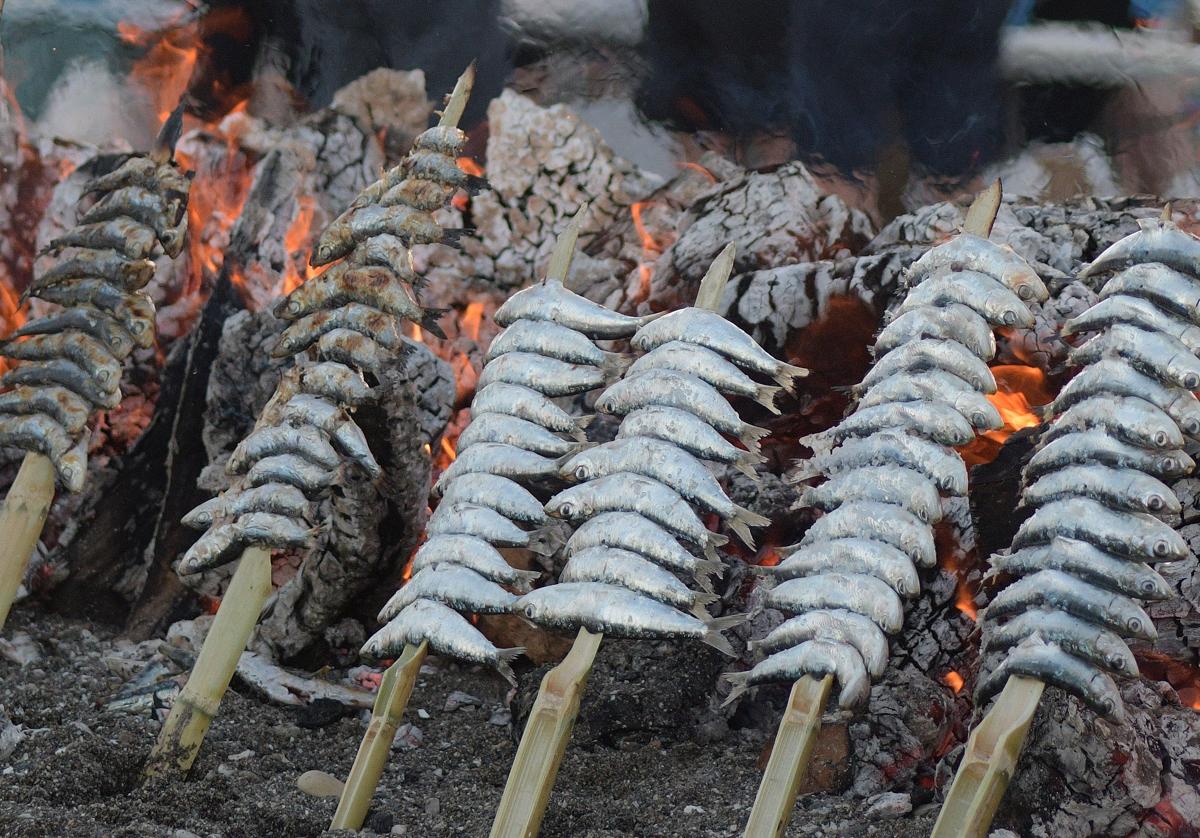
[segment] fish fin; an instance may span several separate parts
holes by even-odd
[[[772,432],[769,429],[743,424],[741,433],[738,436],[744,447],[757,453],[760,449],[759,440]]]
[[[582,428],[569,432],[568,431],[568,436],[573,440],[577,442],[587,442],[587,437],[585,432]]]
[[[466,177],[466,185],[465,187],[469,194],[473,195],[484,189],[492,189],[491,184],[485,177],[481,176],[468,174]]]
[[[735,506],[735,513],[732,519],[727,522],[730,527],[748,547],[755,547],[755,542],[749,528],[766,526],[770,524],[770,519],[742,507]]]
[[[527,549],[534,553],[544,556],[550,556],[557,552],[563,543],[560,528],[553,526],[549,526],[531,531]]]
[[[748,453],[748,454],[739,456],[733,465],[738,471],[745,475],[757,484],[761,485],[761,478],[758,473],[756,468],[756,464],[762,462],[761,458]]]
[[[511,647],[513,648],[497,649],[498,659],[494,667],[512,686],[516,687],[517,681],[509,662],[513,660],[525,652],[525,647]]]
[[[794,379],[799,378],[806,377],[811,373],[808,369],[790,364],[786,364],[781,362],[777,372],[771,376],[784,390],[792,390]]]
[[[797,441],[801,444],[817,453],[826,453],[832,450],[836,443],[831,431],[822,431],[800,437]]]
[[[531,571],[519,570],[515,572],[518,577],[517,581],[511,586],[520,593],[526,593],[530,591],[533,585],[542,574],[538,571]]]
[[[597,446],[597,443],[585,440],[571,443],[569,452],[562,457],[567,460],[581,452],[585,451]]]
[[[776,404],[777,398],[782,391],[782,388],[768,385],[758,385],[755,400],[775,415],[779,415],[782,413]]]
[[[797,461],[793,468],[786,474],[785,481],[791,485],[796,485],[811,479],[822,476],[821,471],[814,463],[814,459],[807,459],[809,460]]]
[[[736,672],[724,673],[720,677],[725,680],[731,682],[732,688],[730,693],[721,705],[723,707],[727,706],[739,698],[750,689],[748,682],[750,675],[749,671],[744,672]]]
[[[575,418],[575,423],[580,430],[584,429],[591,425],[596,417],[596,413]]]
[[[613,352],[604,352],[601,368],[605,375],[606,381],[612,383],[620,379],[634,360],[634,356]]]
[[[731,657],[738,657],[727,638],[723,637],[721,633],[743,623],[749,618],[750,614],[734,614],[716,618],[709,618],[704,621],[708,629],[703,637],[702,641],[725,654]]]
[[[719,600],[719,596],[711,591],[706,591],[702,592],[693,592],[694,596],[693,598],[695,606],[705,606],[713,603]],[[709,613],[703,613],[703,619],[711,621],[712,617]]]
[[[424,309],[419,325],[424,329],[441,339],[446,340],[446,335],[438,323],[438,319],[449,311],[449,309],[435,308]]]
[[[441,238],[435,243],[445,246],[460,249],[461,247],[460,241],[464,236],[469,234],[468,230],[464,228],[443,228],[441,232]]]
[[[724,563],[719,560],[697,560],[695,571],[693,575],[697,583],[706,590],[711,590],[712,586],[711,577],[716,577],[720,578],[724,573],[725,567]]]

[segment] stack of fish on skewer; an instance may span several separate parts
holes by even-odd
[[[904,601],[920,592],[919,570],[936,565],[933,528],[942,515],[941,496],[965,496],[968,472],[954,448],[974,440],[976,432],[1001,427],[1001,417],[984,395],[997,390],[987,363],[995,354],[994,326],[1029,327],[1035,319],[1026,301],[1047,299],[1048,291],[1031,267],[1010,249],[965,232],[932,249],[912,265],[906,277],[911,288],[875,341],[875,364],[855,390],[859,398],[854,411],[834,428],[803,440],[814,449],[814,458],[798,465],[794,475],[798,482],[821,476],[826,482],[805,490],[800,503],[823,512],[798,544],[783,549],[784,561],[767,571],[781,581],[766,597],[765,604],[792,616],[753,645],[768,655],[749,671],[728,675],[735,684],[730,700],[755,684],[833,674],[839,687],[839,707],[852,708],[868,699],[871,682],[882,675],[888,659],[888,636],[899,632],[904,622]]]
[[[1148,564],[1185,559],[1191,555],[1185,540],[1163,519],[1178,516],[1180,503],[1162,479],[1182,476],[1195,466],[1184,450],[1185,438],[1200,439],[1200,402],[1193,394],[1200,386],[1200,242],[1167,220],[1146,220],[1140,230],[1104,251],[1083,274],[1117,273],[1102,287],[1099,302],[1066,324],[1065,334],[1098,333],[1073,351],[1068,359],[1083,370],[1062,390],[1048,412],[1053,417],[1025,471],[1020,504],[1034,513],[1022,524],[1009,551],[993,557],[990,573],[1016,579],[997,594],[981,615],[986,673],[976,690],[981,704],[1000,692],[1011,674],[1034,678],[1074,694],[1102,716],[1121,718],[1124,705],[1112,676],[1137,677],[1138,667],[1123,637],[1154,641],[1154,624],[1136,601],[1169,599],[1173,591]]]
[[[372,382],[389,361],[410,350],[400,326],[408,319],[440,335],[433,310],[421,308],[416,295],[422,285],[409,249],[416,244],[452,243],[457,231],[442,229],[430,213],[446,205],[457,189],[473,187],[472,178],[457,167],[456,158],[467,138],[456,127],[436,126],[419,135],[407,157],[358,196],[352,205],[320,235],[311,261],[314,266],[330,266],[279,301],[274,314],[290,322],[272,352],[277,356],[301,355],[296,365],[285,374],[250,435],[237,446],[227,465],[228,472],[242,476],[227,490],[186,515],[184,523],[206,530],[179,563],[179,573],[195,573],[235,559],[249,546],[285,549],[311,548],[316,530],[310,523],[311,505],[334,485],[347,462],[377,480],[382,471],[350,411],[373,399]]]
[[[579,484],[552,497],[545,507],[554,516],[581,523],[564,548],[568,561],[557,583],[534,591],[519,599],[516,606],[530,621],[558,629],[579,629],[625,638],[693,637],[731,655],[733,650],[720,632],[744,619],[743,614],[713,619],[703,606],[714,599],[708,577],[722,568],[714,550],[729,539],[706,528],[699,514],[717,514],[748,545],[754,544],[749,528],[766,525],[769,520],[732,503],[704,461],[733,464],[750,473],[758,460],[757,441],[766,432],[744,423],[722,393],[750,396],[774,410],[774,398],[780,388],[758,384],[744,370],[773,377],[784,387],[805,371],[772,358],[740,329],[708,309],[688,308],[662,316],[642,326],[632,338],[634,349],[644,352],[622,380],[605,391],[597,402],[598,411],[623,417],[615,440],[579,453],[562,464],[560,475]],[[736,448],[722,434],[741,439],[747,449]],[[689,588],[676,574],[693,581],[700,591]],[[699,559],[684,543],[706,554]]]
[[[181,251],[185,240],[190,179],[173,160],[173,148],[180,129],[181,110],[166,122],[151,154],[131,154],[112,171],[91,181],[84,196],[97,196],[73,227],[52,241],[44,254],[52,264],[38,271],[26,294],[61,306],[63,310],[28,321],[0,345],[0,355],[23,362],[0,378],[0,386],[8,390],[0,396],[0,444],[44,455],[52,461],[60,483],[71,492],[83,489],[89,441],[88,422],[95,411],[114,409],[120,402],[123,361],[138,347],[151,348],[156,340],[154,304],[142,290],[155,274],[155,258],[163,254],[174,259]]]
[[[497,548],[520,548],[552,553],[544,526],[551,523],[541,502],[528,488],[555,479],[564,459],[587,447],[583,429],[592,417],[574,416],[554,401],[596,391],[618,377],[629,363],[626,356],[602,350],[594,341],[629,337],[645,319],[618,314],[569,291],[553,276],[512,296],[496,313],[495,320],[506,329],[492,342],[471,408],[472,420],[458,440],[458,456],[434,487],[442,498],[426,529],[429,537],[413,557],[413,577],[384,608],[379,618],[387,623],[364,647],[364,654],[379,658],[395,654],[402,646],[427,641],[433,651],[493,666],[512,682],[513,675],[507,661],[524,651],[520,648],[496,649],[461,613],[510,613],[518,598],[503,586],[526,592],[539,573],[512,568]]]

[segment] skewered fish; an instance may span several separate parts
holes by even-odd
[[[464,617],[441,603],[426,599],[417,599],[401,611],[366,642],[361,651],[364,656],[373,659],[396,657],[406,645],[417,645],[425,641],[435,653],[493,666],[509,683],[516,685],[516,680],[509,662],[525,651],[523,647],[501,649],[496,647]]]
[[[1200,384],[1200,363],[1193,351],[1200,346],[1200,264],[1200,242],[1162,220],[1142,222],[1140,231],[1118,242],[1098,257],[1084,275],[1120,269],[1101,289],[1099,302],[1067,323],[1065,333],[1098,332],[1070,354],[1070,362],[1086,368],[1062,390],[1049,412],[1054,415],[1043,443],[1027,465],[1021,503],[1036,509],[1013,538],[1012,551],[993,558],[991,574],[1017,578],[997,593],[980,617],[987,651],[1002,653],[998,663],[981,681],[977,695],[983,702],[1001,690],[1010,674],[1036,678],[1074,694],[1099,713],[1117,719],[1124,714],[1121,697],[1110,675],[1137,677],[1137,664],[1121,636],[1154,640],[1155,624],[1136,601],[1170,598],[1172,590],[1149,565],[1191,556],[1186,540],[1154,515],[1177,515],[1181,505],[1159,478],[1179,476],[1195,466],[1183,449],[1185,435],[1200,433],[1200,406],[1190,391]]]
[[[775,414],[781,413],[775,402],[783,388],[758,383],[734,364],[718,353],[697,344],[680,341],[670,341],[659,346],[636,360],[629,369],[629,375],[656,369],[667,369],[694,376],[725,394],[746,397],[754,400]]]
[[[570,291],[558,280],[548,279],[512,295],[495,313],[493,318],[498,325],[508,327],[519,320],[536,321],[548,321],[596,339],[612,339],[628,337],[658,315],[639,317],[619,314]]]
[[[1027,329],[1034,325],[1034,316],[1024,301],[996,279],[975,271],[963,271],[950,273],[928,279],[909,291],[901,305],[893,311],[893,316],[899,316],[919,307],[938,307],[954,304],[960,304],[970,308],[994,326],[1013,326]]]
[[[853,708],[865,702],[870,692],[870,680],[863,658],[851,644],[823,639],[802,640],[798,645],[772,654],[747,672],[726,673],[723,677],[735,685],[724,703],[729,704],[752,686],[782,680],[796,680],[804,675],[824,676],[834,674],[839,688],[839,706],[845,709]]]
[[[414,557],[412,567],[414,577],[426,568],[444,564],[460,565],[495,583],[525,590],[541,575],[537,572],[521,570],[510,565],[493,545],[479,536],[463,534],[441,534],[429,538],[418,550]]]
[[[962,304],[953,303],[943,306],[914,306],[888,323],[875,338],[874,353],[879,357],[905,344],[926,339],[953,341],[961,344],[983,360],[992,358],[996,351],[995,337],[987,321],[972,309]]]
[[[999,245],[984,237],[963,232],[945,243],[930,249],[911,265],[906,274],[909,285],[917,285],[933,272],[943,269],[978,272],[995,278],[1019,296],[1022,300],[1044,302],[1048,297],[1048,291],[1041,279],[1025,260],[1007,245]]]

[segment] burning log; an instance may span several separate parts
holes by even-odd
[[[12,333],[1,349],[7,357],[26,362],[0,377],[0,385],[12,388],[1,401],[0,442],[28,451],[10,493],[12,500],[0,510],[0,530],[7,535],[0,561],[0,627],[5,620],[53,498],[55,476],[73,494],[83,489],[90,435],[88,424],[96,410],[119,406],[122,363],[137,346],[150,347],[155,341],[154,304],[141,290],[155,273],[154,255],[177,256],[184,245],[189,180],[172,160],[183,111],[177,110],[164,124],[151,155],[130,155],[114,170],[93,180],[86,191],[100,195],[80,216],[79,223],[49,244],[55,260],[39,272],[25,293],[62,306],[64,311],[29,321]]]
[[[406,350],[399,319],[426,321],[426,313],[415,300],[411,286],[419,283],[408,248],[415,243],[434,243],[448,237],[427,213],[447,201],[466,176],[454,166],[453,155],[466,139],[456,128],[473,81],[473,67],[459,79],[440,125],[424,133],[403,162],[361,193],[348,210],[325,229],[310,260],[315,267],[338,262],[279,302],[276,313],[295,321],[280,338],[275,354],[297,354],[315,345],[322,360],[293,368],[269,401],[254,430],[231,455],[227,468],[247,475],[225,493],[189,513],[189,521],[209,529],[180,561],[180,573],[191,573],[236,559],[241,551],[254,567],[254,576],[235,574],[223,604],[253,613],[253,619],[230,618],[226,633],[209,632],[190,680],[174,705],[145,769],[147,775],[187,770],[194,760],[268,592],[256,598],[236,585],[251,586],[268,555],[264,548],[311,548],[312,530],[306,527],[312,501],[329,489],[342,458],[376,480],[382,473],[361,430],[346,411],[373,398],[365,376],[378,377],[389,354]]]
[[[1122,637],[1155,640],[1153,621],[1132,599],[1163,600],[1173,594],[1163,578],[1144,564],[1192,557],[1185,539],[1156,517],[1179,513],[1180,502],[1159,478],[1175,476],[1195,466],[1183,449],[1185,437],[1200,434],[1200,403],[1192,393],[1200,381],[1195,306],[1200,242],[1172,224],[1168,207],[1160,221],[1145,221],[1140,231],[1110,246],[1082,274],[1119,271],[1100,291],[1101,301],[1065,325],[1064,334],[1093,331],[1100,333],[1071,353],[1070,362],[1086,367],[1053,403],[1054,419],[1025,471],[1022,504],[1036,509],[1013,538],[1012,552],[994,557],[993,572],[1019,578],[995,596],[983,615],[984,651],[1001,657],[977,689],[982,703],[1000,691],[1000,698],[972,735],[934,835],[984,835],[1013,773],[1044,686],[1056,686],[1078,697],[1095,712],[1118,724],[1126,718],[1122,697],[1109,674],[1137,677],[1138,665]]]

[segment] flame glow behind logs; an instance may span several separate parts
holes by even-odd
[[[201,52],[201,44],[199,18],[184,19],[191,13],[185,11],[160,30],[147,30],[127,21],[117,22],[118,36],[129,45],[145,49],[144,55],[135,62],[131,75],[151,100],[155,115],[160,123],[168,117],[186,90]]]
[[[280,296],[288,294],[319,271],[308,265],[308,256],[314,236],[313,223],[316,211],[316,199],[311,195],[305,194],[299,196],[297,209],[284,239],[287,261],[281,287],[279,292]]]
[[[973,442],[958,450],[969,467],[994,460],[1003,444],[1014,431],[1036,426],[1042,422],[1033,408],[1048,404],[1054,399],[1048,390],[1045,374],[1037,367],[1018,365],[999,365],[991,367],[997,386],[997,392],[986,397],[996,407],[1004,423],[1003,428],[983,433]]]
[[[642,302],[649,298],[650,286],[654,263],[670,243],[659,242],[649,231],[643,217],[646,210],[654,206],[654,202],[647,201],[633,202],[630,207],[631,217],[642,248],[641,259],[638,265],[639,279],[639,289],[636,302]]]
[[[942,680],[947,685],[957,694],[962,691],[964,684],[964,679],[958,672],[951,670],[944,675]]]

